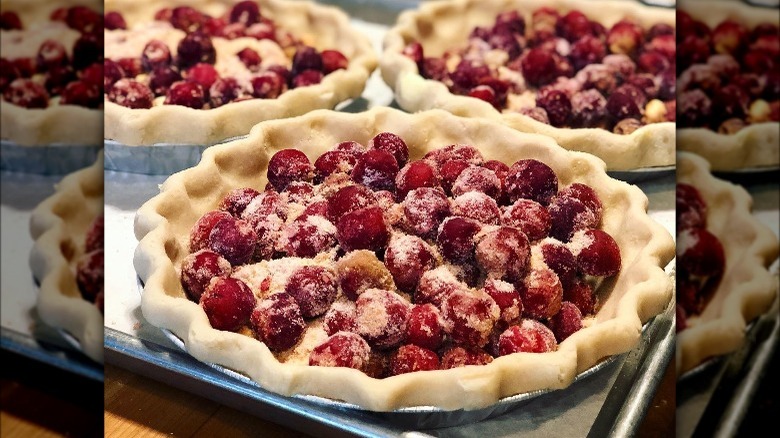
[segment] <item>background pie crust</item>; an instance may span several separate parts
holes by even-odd
[[[133,264],[145,284],[141,308],[146,319],[155,326],[168,329],[183,340],[189,353],[201,361],[219,364],[247,375],[266,389],[285,395],[308,394],[349,402],[370,410],[383,411],[412,406],[434,406],[446,409],[473,409],[487,406],[506,396],[546,388],[560,389],[570,384],[578,372],[588,369],[602,358],[627,351],[639,341],[642,324],[667,306],[672,296],[672,283],[663,268],[674,257],[674,243],[669,233],[646,214],[648,199],[637,187],[607,177],[603,163],[591,155],[566,151],[546,137],[518,132],[496,123],[457,117],[440,110],[409,114],[387,108],[376,108],[358,115],[321,110],[296,118],[261,123],[252,130],[248,137],[206,149],[199,165],[169,177],[161,187],[161,193],[145,203],[136,214],[135,233],[139,242]],[[555,169],[562,187],[578,180],[596,189],[604,204],[603,229],[613,235],[621,249],[623,268],[620,274],[604,283],[597,292],[605,301],[595,317],[584,323],[591,325],[566,339],[555,353],[518,353],[496,359],[488,365],[407,374],[376,380],[355,369],[280,364],[264,344],[248,336],[212,329],[202,308],[185,297],[177,270],[188,251],[189,230],[202,214],[217,207],[219,200],[232,188],[250,186],[260,189],[265,185],[268,160],[277,151],[284,148],[302,149],[312,161],[335,143],[349,139],[365,144],[378,132],[391,131],[406,140],[412,160],[421,158],[427,151],[454,143],[477,144],[486,159],[497,159],[510,164],[521,158],[538,158]]]
[[[567,0],[454,0],[423,2],[418,9],[401,13],[394,27],[386,34],[382,59],[380,65],[384,80],[394,90],[395,98],[401,108],[411,112],[439,108],[460,116],[485,118],[500,121],[517,130],[547,135],[567,149],[591,153],[604,160],[609,170],[628,170],[643,167],[674,165],[675,139],[674,122],[648,124],[628,135],[622,135],[598,128],[581,129],[557,128],[518,113],[501,113],[490,104],[481,100],[451,93],[443,83],[423,78],[419,73],[416,64],[402,53],[403,48],[412,41],[421,41],[426,54],[439,57],[445,50],[463,45],[473,27],[493,24],[499,12],[516,8],[529,24],[533,10],[543,7],[550,7],[564,13],[574,9],[583,11],[590,19],[600,22],[608,28],[619,20],[628,17],[635,18],[644,28],[658,22],[675,25],[675,10],[646,6],[636,2],[597,0],[586,2]]]
[[[10,140],[19,145],[30,146],[58,144],[69,145],[102,145],[103,117],[103,110],[83,107],[74,105],[60,106],[54,101],[50,101],[50,105],[43,109],[27,109],[3,101],[0,105],[0,138]],[[90,0],[3,0],[0,4],[3,11],[14,11],[19,15],[25,30],[32,26],[51,21],[50,13],[59,8],[80,5],[87,6],[100,13],[103,9],[102,2]],[[72,47],[67,47],[68,53],[71,54]],[[34,48],[36,54],[38,48]]]
[[[258,0],[262,15],[274,20],[278,26],[289,31],[297,38],[319,50],[334,49],[341,51],[349,60],[348,69],[333,72],[324,77],[320,84],[289,90],[275,99],[253,99],[232,103],[213,109],[199,110],[177,105],[163,105],[145,109],[130,109],[105,100],[105,138],[130,146],[166,143],[179,144],[210,144],[248,133],[252,126],[261,121],[296,116],[315,109],[332,108],[342,101],[360,96],[368,78],[377,65],[376,56],[368,38],[351,27],[348,16],[337,8],[304,1]],[[140,0],[110,0],[105,2],[105,11],[118,11],[122,13],[130,30],[136,24],[153,20],[154,13],[162,8],[187,5],[215,16],[224,14],[238,0],[176,0],[162,1]]]
[[[37,306],[38,315],[47,325],[65,330],[77,339],[86,355],[97,362],[103,363],[103,316],[95,304],[82,298],[76,280],[75,271],[78,260],[84,253],[86,233],[95,218],[103,213],[104,201],[103,154],[101,150],[95,163],[89,167],[68,175],[57,184],[55,193],[40,204],[33,210],[30,221],[30,232],[35,242],[30,255],[30,264],[33,274],[40,284]]]
[[[725,272],[719,286],[701,315],[687,317],[688,328],[677,333],[677,374],[681,375],[711,357],[730,353],[738,349],[744,342],[747,323],[768,310],[777,296],[778,279],[767,270],[778,256],[778,239],[772,231],[751,215],[752,198],[744,188],[712,176],[708,162],[695,154],[679,152],[677,160],[677,182],[690,184],[698,189],[707,206],[707,229],[719,238],[724,248],[726,264]]]
[[[705,158],[710,164],[711,169],[717,171],[726,171],[758,167],[780,167],[780,122],[767,122],[748,125],[732,135],[722,134],[706,128],[682,128],[677,131],[677,149],[683,151],[692,152]],[[695,18],[702,21],[712,29],[725,19],[732,19],[751,28],[763,22],[777,21],[777,10],[751,6],[744,2],[718,1],[694,1],[688,0],[680,4],[680,9],[685,11]]]

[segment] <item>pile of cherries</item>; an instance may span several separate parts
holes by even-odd
[[[530,26],[518,11],[513,10],[500,13],[492,26],[473,28],[465,47],[445,52],[441,57],[426,57],[420,42],[411,42],[403,52],[417,63],[418,70],[423,77],[443,82],[453,94],[472,96],[489,102],[498,110],[518,111],[539,121],[556,127],[577,128],[602,128],[627,135],[645,124],[675,120],[675,30],[672,26],[659,23],[646,30],[630,19],[620,20],[608,29],[576,10],[563,14],[549,7],[543,7],[533,12]],[[528,90],[535,91],[535,105],[520,108],[515,105],[508,107],[509,96],[522,94]]]
[[[102,314],[104,310],[104,216],[101,214],[93,220],[87,232],[85,240],[85,253],[77,260],[76,273],[77,285],[82,296],[86,300],[93,303],[97,306]]]
[[[70,57],[66,47],[59,41],[48,39],[41,44],[35,57],[24,57],[12,59],[0,58],[0,90],[4,101],[24,108],[41,109],[49,107],[51,100],[59,95],[58,105],[76,105],[89,108],[101,108],[103,103],[102,77],[103,45],[103,15],[85,6],[74,6],[69,8],[59,8],[52,12],[50,18],[52,22],[63,22],[71,29],[78,31],[80,35],[73,45]],[[0,28],[4,31],[29,31],[14,11],[4,11],[0,17]]]
[[[200,304],[214,329],[236,331],[247,328],[274,352],[288,351],[300,342],[311,323],[317,322],[330,337],[310,352],[309,365],[353,367],[377,378],[409,372],[488,363],[496,357],[517,352],[547,352],[582,327],[582,317],[593,314],[596,305],[590,278],[615,276],[621,268],[620,249],[610,235],[599,229],[603,205],[594,189],[578,182],[559,190],[558,178],[552,168],[535,159],[522,159],[509,166],[497,160],[485,160],[475,146],[455,144],[431,151],[418,161],[411,161],[406,141],[391,132],[380,132],[365,145],[350,140],[336,144],[312,162],[303,152],[293,149],[280,150],[268,161],[268,184],[262,192],[248,187],[234,189],[221,200],[218,208],[203,215],[191,228],[190,253],[181,264],[181,282],[188,298]],[[270,291],[271,278],[242,281],[241,265],[287,258],[296,263],[282,290]]]
[[[276,98],[286,90],[320,83],[325,75],[348,66],[348,59],[338,50],[317,50],[298,41],[287,32],[277,27],[272,19],[262,16],[257,1],[243,1],[236,4],[222,17],[213,17],[188,6],[162,9],[155,14],[155,20],[168,22],[175,28],[187,33],[178,43],[175,57],[164,41],[150,40],[138,57],[105,60],[104,86],[109,100],[130,109],[151,108],[156,97],[165,95],[164,104],[184,106],[197,109],[217,108],[228,103],[254,98],[269,99]],[[220,75],[215,68],[217,55],[212,38],[222,38],[231,40],[242,37],[273,40],[283,47],[295,50],[290,69],[285,65],[261,66],[262,56],[249,46],[235,54],[252,74],[249,84],[242,83],[233,77]],[[109,12],[106,16],[106,30],[120,30],[128,28],[120,12]]]
[[[676,189],[677,239],[677,286],[676,323],[678,332],[687,328],[687,317],[700,314],[719,285],[725,270],[725,255],[723,247],[717,236],[707,230],[707,206],[698,189],[690,184],[678,183]]]
[[[680,58],[679,93],[679,126],[687,128],[708,128],[724,134],[732,134],[751,124],[780,120],[780,45],[780,36],[777,24],[768,23],[760,24],[751,29],[731,19],[724,20],[712,29],[683,11],[678,11],[678,21],[681,30],[678,36]]]

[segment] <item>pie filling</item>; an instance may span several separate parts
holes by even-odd
[[[414,40],[406,46],[403,53],[416,62],[419,72],[424,78],[440,81],[454,94],[471,96],[486,101],[503,113],[521,113],[541,122],[564,128],[603,128],[619,134],[629,134],[647,124],[675,120],[675,28],[662,22],[645,29],[627,17],[608,29],[577,10],[562,14],[549,6],[534,11],[529,24],[520,12],[513,10],[499,13],[492,26],[472,28],[467,45],[445,51],[441,56],[425,56],[422,44]]]
[[[132,109],[166,105],[180,105],[198,109],[217,108],[228,103],[257,98],[274,99],[289,89],[318,84],[327,75],[334,71],[347,68],[349,61],[339,50],[319,50],[307,45],[276,25],[274,21],[262,15],[257,2],[243,1],[236,4],[222,16],[215,17],[188,6],[160,9],[152,21],[129,28],[120,12],[113,11],[106,14],[106,53],[104,83],[107,100]]]
[[[0,91],[4,101],[23,108],[42,109],[59,105],[75,105],[92,109],[101,108],[103,103],[101,78],[103,70],[103,41],[100,34],[103,28],[103,18],[100,13],[85,6],[75,6],[67,8],[59,8],[51,13],[50,22],[24,23],[14,11],[3,11],[0,19],[2,54],[0,61]]]
[[[201,216],[191,229],[188,254],[177,269],[187,298],[200,304],[212,328],[241,333],[265,343],[280,362],[304,365],[350,367],[377,378],[407,373],[489,363],[496,357],[518,352],[554,352],[562,341],[588,323],[599,305],[593,292],[603,278],[615,276],[621,268],[621,252],[611,235],[599,229],[603,205],[593,188],[579,182],[560,188],[555,172],[541,160],[523,159],[511,164],[484,159],[475,146],[456,144],[433,150],[417,161],[410,161],[406,141],[391,132],[381,132],[364,145],[353,141],[337,143],[311,163],[303,151],[282,149],[269,160],[266,188],[241,187],[233,189],[220,202],[218,208]]]
[[[678,36],[681,72],[678,78],[679,98],[679,111],[678,128],[708,128],[722,134],[734,134],[748,125],[780,120],[780,36],[777,25],[768,22],[757,25],[751,29],[737,21],[730,19],[723,20],[713,28],[680,10],[677,15],[681,31]]]
[[[95,304],[102,314],[104,310],[104,219],[102,213],[91,223],[86,235],[84,243],[84,254],[76,261],[76,279],[79,291],[84,299]]]

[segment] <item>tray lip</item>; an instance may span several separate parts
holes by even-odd
[[[31,335],[5,327],[0,327],[0,348],[6,351],[23,356],[95,381],[104,381],[104,369],[85,355],[79,350],[67,350],[51,344],[46,344],[51,349],[45,349],[40,345],[40,341]],[[70,358],[71,354],[79,356]]]

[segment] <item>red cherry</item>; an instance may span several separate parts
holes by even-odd
[[[340,331],[345,331],[355,333],[357,330],[356,317],[356,304],[352,301],[335,301],[323,317],[323,330],[330,336]]]
[[[356,301],[358,333],[372,346],[377,349],[384,350],[398,346],[405,341],[411,305],[396,293],[380,289],[369,289],[361,294]]]
[[[582,328],[582,315],[578,307],[574,304],[567,301],[563,301],[559,312],[551,318],[549,322],[550,328],[555,335],[556,340],[560,343],[574,333]]]
[[[243,281],[228,277],[214,277],[201,296],[200,305],[204,310],[212,327],[218,330],[236,331],[247,324],[256,303],[255,296],[249,287]]]
[[[529,319],[523,319],[519,325],[509,327],[500,335],[498,343],[498,351],[500,356],[506,355],[519,352],[541,353],[555,351],[557,347],[555,336],[552,331],[543,324],[535,320]]]
[[[367,207],[350,212],[341,217],[337,223],[337,237],[340,247],[346,251],[350,251],[360,249],[366,249],[374,251],[380,251],[384,249],[389,239],[390,235],[388,227],[385,221],[382,209],[378,207]]]
[[[539,320],[547,320],[557,313],[560,309],[563,293],[563,289],[560,281],[555,272],[550,269],[532,269],[524,279],[516,285],[523,303],[523,316]]]
[[[183,260],[181,268],[181,282],[185,292],[190,300],[196,302],[200,301],[201,296],[209,284],[212,278],[217,277],[228,277],[232,271],[232,267],[228,261],[217,253],[207,249],[203,249],[191,254],[190,254]]]
[[[516,162],[511,166],[506,178],[506,188],[510,202],[514,202],[520,199],[530,199],[546,206],[558,190],[558,179],[554,171],[548,166],[540,161],[532,159],[524,159]]]
[[[332,72],[341,69],[348,69],[348,59],[340,52],[336,50],[324,50],[321,52],[323,67],[323,73],[327,75]]]
[[[579,271],[588,275],[609,277],[617,274],[621,268],[621,260],[620,249],[614,239],[604,231],[596,229],[589,229],[576,232],[572,238],[570,246],[569,246],[576,258]]]
[[[338,332],[330,337],[324,342],[313,349],[309,357],[309,366],[346,367],[361,370],[367,367],[369,362],[371,349],[364,339],[355,333],[345,332]]]
[[[530,247],[528,239],[519,229],[508,227],[500,227],[484,235],[477,244],[475,254],[477,262],[489,278],[502,279],[509,281],[518,281],[526,271],[530,257]]]
[[[102,288],[104,283],[104,249],[98,249],[85,254],[79,259],[76,269],[76,282],[83,298],[88,301],[93,302]]]
[[[288,294],[283,292],[271,295],[257,304],[250,317],[250,322],[257,338],[264,343],[271,351],[283,351],[291,348],[300,341],[306,329],[306,325],[304,321],[299,307],[295,299]]]
[[[398,289],[407,292],[413,292],[416,288],[420,278],[424,272],[433,269],[436,264],[433,250],[427,243],[418,237],[409,235],[403,235],[391,239],[385,252],[384,259],[384,263],[391,274]]]
[[[478,191],[470,191],[459,196],[453,200],[452,209],[453,214],[463,217],[476,220],[483,224],[490,225],[499,225],[501,212],[500,211],[498,205],[494,199],[483,193]]]
[[[435,352],[416,345],[411,344],[401,346],[390,359],[390,375],[397,375],[419,371],[427,371],[439,369],[439,359]]]
[[[504,281],[493,279],[486,279],[484,286],[484,292],[488,294],[496,303],[500,309],[500,319],[508,323],[511,323],[519,318],[523,309],[523,305],[519,293],[513,284]]]
[[[248,262],[254,253],[257,236],[252,226],[247,222],[243,220],[234,218],[232,216],[220,220],[214,224],[208,238],[208,247],[224,257],[234,266],[243,264]]]
[[[395,157],[389,152],[385,150],[375,149],[370,149],[358,158],[351,175],[353,181],[364,185],[374,190],[384,190],[395,191],[395,180],[399,170],[398,164]]]
[[[487,344],[491,332],[500,315],[500,309],[493,299],[483,291],[474,291],[456,290],[443,299],[441,307],[445,330],[456,344],[474,347],[483,347]]]
[[[277,190],[283,191],[290,182],[295,181],[311,181],[313,178],[313,167],[308,158],[303,152],[295,149],[284,149],[275,153],[269,161],[267,174],[268,180]]]

